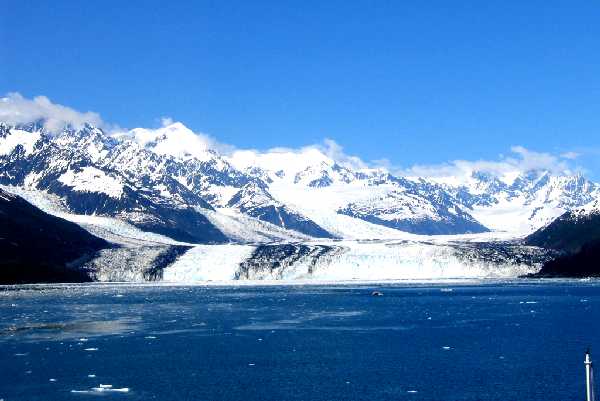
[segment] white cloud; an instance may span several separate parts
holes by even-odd
[[[580,153],[572,151],[568,151],[570,152],[565,152],[560,155],[561,158],[570,160],[574,160],[580,157],[581,155]]]
[[[580,172],[579,168],[571,166],[570,161],[574,158],[549,153],[532,151],[520,146],[512,146],[510,156],[500,155],[497,160],[480,160],[474,161],[460,160],[434,165],[416,165],[406,169],[397,171],[397,173],[405,176],[429,178],[441,182],[460,184],[466,182],[475,171],[488,173],[506,181],[514,179],[518,174],[533,170],[545,170],[559,175],[572,174],[576,171]]]
[[[345,153],[342,146],[332,139],[326,138],[321,143],[294,149],[286,148],[275,148],[264,151],[250,149],[240,150],[231,145],[220,142],[211,136],[198,132],[194,132],[170,117],[161,117],[161,128],[138,128],[131,130],[124,130],[104,122],[97,112],[81,112],[66,106],[54,103],[44,96],[28,99],[17,93],[8,93],[4,98],[0,98],[0,121],[12,124],[19,124],[42,121],[48,131],[59,131],[68,124],[78,128],[87,122],[106,130],[117,136],[134,138],[143,146],[152,146],[161,152],[171,154],[201,155],[208,149],[212,149],[228,157],[239,168],[257,165],[269,166],[271,170],[283,169],[298,170],[317,163],[335,161],[341,165],[356,170],[370,168],[384,169],[403,176],[428,178],[449,183],[463,183],[477,170],[495,175],[502,179],[510,179],[522,172],[533,170],[547,170],[557,174],[570,174],[575,170],[581,172],[581,168],[573,168],[572,164],[582,153],[571,151],[556,155],[549,153],[532,151],[521,146],[512,146],[509,156],[499,155],[496,160],[458,160],[432,165],[417,165],[407,168],[397,168],[388,160],[384,159],[367,162],[356,156]],[[158,148],[152,144],[159,136],[169,137]]]
[[[369,167],[368,163],[365,162],[359,157],[346,154],[343,150],[343,147],[333,140],[325,137],[322,144],[311,146],[317,149],[323,153],[328,157],[334,160],[341,165],[349,168],[356,169],[363,169]],[[310,146],[306,148],[311,148]]]
[[[161,119],[161,123],[162,127],[166,127],[173,124],[174,122],[174,120],[170,117],[162,117]]]
[[[267,150],[245,149],[234,149],[226,154],[228,160],[237,168],[242,170],[253,167],[257,167],[274,172],[282,171],[288,176],[292,176],[310,167],[330,166],[335,162],[342,166],[356,170],[369,168],[369,164],[358,157],[346,154],[338,143],[331,139],[325,138],[322,143],[310,145],[298,148],[275,147]]]
[[[44,96],[38,96],[28,100],[18,93],[8,93],[4,98],[0,98],[0,121],[12,124],[24,124],[33,122],[42,121],[46,129],[50,131],[57,131],[63,129],[67,124],[79,129],[86,122],[99,127],[105,127],[106,125],[103,121],[98,113],[92,112],[79,112],[69,107],[54,103]]]

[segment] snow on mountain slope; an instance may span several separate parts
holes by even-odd
[[[180,241],[204,242],[238,240],[235,233],[239,228],[224,230],[226,216],[208,220],[207,213],[217,208],[234,209],[249,218],[298,232],[289,236],[356,238],[406,238],[407,232],[419,234],[462,234],[487,230],[504,231],[519,237],[544,225],[567,210],[571,210],[589,203],[600,191],[599,186],[581,177],[535,170],[523,172],[503,171],[501,175],[477,170],[461,180],[394,176],[384,169],[368,168],[349,157],[337,158],[336,153],[317,147],[309,147],[298,150],[279,149],[263,152],[241,150],[222,155],[215,148],[212,139],[194,133],[182,124],[169,122],[156,130],[138,129],[110,136],[89,124],[78,130],[69,128],[49,136],[37,125],[13,127],[0,123],[0,183],[44,190],[60,196],[74,214],[98,214],[121,218],[141,228],[168,235]],[[281,238],[261,229],[255,232],[254,238]],[[229,231],[234,237],[228,238],[221,230]]]
[[[270,189],[276,198],[281,200],[285,204],[301,212],[329,232],[341,238],[358,239],[403,238],[411,237],[411,234],[379,225],[374,224],[337,213],[338,208],[345,206],[346,202],[363,199],[365,195],[369,193],[363,184],[357,182],[346,185],[333,184],[327,187],[308,187],[293,185],[281,181],[277,181],[270,185]],[[375,187],[370,189],[375,193],[385,193],[387,189],[383,187]]]
[[[157,170],[170,160],[127,143],[121,142],[105,134],[102,130],[88,125],[79,130],[67,129],[55,134],[43,133],[31,155],[16,150],[7,155],[0,156],[0,183],[17,186],[24,186],[49,192],[61,197],[71,212],[75,214],[96,214],[121,218],[144,230],[167,235],[179,241],[203,243],[226,242],[227,238],[211,224],[197,207],[211,209],[210,205],[197,194],[191,191],[169,175]],[[13,128],[2,125],[3,137],[12,136]],[[129,169],[129,162],[133,162],[134,169]],[[131,157],[123,158],[123,153]]]
[[[578,208],[592,201],[600,196],[600,186],[579,175],[570,176],[566,175],[551,175],[546,171],[531,171],[514,175],[512,181],[508,179],[501,181],[487,175],[474,174],[473,179],[467,188],[473,195],[467,198],[465,203],[472,207],[472,215],[485,226],[496,230],[513,232],[517,235],[524,235],[544,226],[562,214],[566,211]]]
[[[168,237],[150,232],[144,231],[120,219],[110,217],[90,215],[72,214],[66,207],[60,197],[38,190],[25,189],[20,187],[0,185],[0,189],[19,195],[30,203],[47,213],[64,219],[80,225],[93,234],[114,243],[125,244],[151,243],[177,245],[186,245],[186,243],[175,241]]]
[[[29,132],[22,130],[14,129],[10,131],[10,135],[6,132],[3,136],[0,132],[0,155],[7,155],[13,152],[17,146],[21,146],[23,149],[26,155],[31,154],[35,145],[41,137],[40,131]]]
[[[285,229],[276,225],[247,216],[232,208],[220,208],[213,212],[206,212],[206,215],[209,220],[232,240],[239,243],[260,243],[309,241],[313,238],[299,232]]]
[[[575,208],[572,212],[574,216],[583,216],[596,215],[600,215],[600,198],[592,201],[580,208],[576,209]]]
[[[124,187],[122,182],[113,176],[107,175],[103,171],[93,167],[83,167],[80,171],[76,172],[69,169],[64,173],[58,177],[58,181],[78,192],[91,192],[104,193],[110,197],[118,199],[122,196]]]
[[[599,186],[579,175],[551,174],[544,170],[518,171],[504,171],[500,174],[474,170],[466,179],[453,179],[446,177],[440,180],[416,177],[408,179],[391,175],[386,170],[343,167],[315,147],[296,151],[281,149],[267,152],[239,151],[232,154],[228,160],[235,166],[247,172],[256,171],[257,176],[269,178],[268,190],[275,198],[301,212],[332,233],[347,239],[350,235],[343,226],[336,226],[333,211],[372,223],[414,233],[433,234],[480,232],[488,229],[509,232],[516,236],[522,236],[544,225],[565,211],[584,205],[600,192]],[[355,229],[352,236],[362,236]]]
[[[248,215],[281,227],[319,238],[331,238],[332,235],[310,219],[278,201],[269,194],[264,184],[250,183],[240,189],[229,201],[228,207],[237,209],[241,212]]]

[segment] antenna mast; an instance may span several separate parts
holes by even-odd
[[[586,401],[595,401],[594,392],[593,373],[592,360],[591,362],[590,350],[588,349],[585,354],[585,361],[584,361],[586,372]]]

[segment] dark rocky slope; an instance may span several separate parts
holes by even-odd
[[[530,235],[526,240],[527,244],[547,248],[555,249],[566,252],[577,252],[586,244],[600,239],[600,214],[593,213],[582,215],[577,215],[577,212],[567,212],[548,225]]]
[[[578,252],[566,254],[544,264],[539,273],[532,276],[536,277],[572,277],[576,278],[589,277],[600,277],[600,241],[594,241],[583,246]]]
[[[588,210],[578,210],[565,213],[550,224],[529,236],[526,240],[527,244],[543,247],[560,251],[562,255],[544,264],[540,271],[534,277],[581,277],[600,276],[600,209],[595,208]]]
[[[0,190],[0,283],[5,284],[48,282],[79,282],[92,281],[85,269],[79,269],[80,265],[91,258],[95,253],[102,249],[112,247],[108,242],[92,235],[78,225],[48,214],[35,207],[16,195]]]

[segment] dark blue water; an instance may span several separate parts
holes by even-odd
[[[600,285],[596,282],[515,282],[506,284],[390,286],[253,287],[231,288],[140,286],[108,286],[34,287],[0,292],[0,400],[82,400],[97,397],[128,400],[544,400],[582,400],[584,395],[583,353],[589,345],[600,360]],[[92,390],[102,384],[130,390],[122,393]],[[382,297],[369,296],[374,288],[385,293]]]

